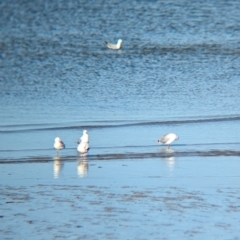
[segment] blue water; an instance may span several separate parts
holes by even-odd
[[[1,158],[5,158],[53,155],[52,147],[54,138],[59,135],[69,148],[76,149],[74,143],[81,135],[83,129],[87,128],[91,138],[91,153],[96,154],[104,153],[100,146],[107,148],[113,147],[142,146],[155,145],[154,141],[167,132],[176,132],[180,137],[179,144],[212,143],[239,143],[240,101],[240,71],[239,67],[240,57],[239,1],[109,1],[98,1],[94,3],[86,1],[6,1],[1,4],[1,34],[0,57],[1,74],[0,79],[0,142]],[[116,42],[119,37],[123,39],[122,50],[115,51],[106,49],[104,41]],[[65,154],[77,154],[74,151],[65,150]],[[127,148],[122,148],[121,152],[125,153]],[[230,144],[229,149],[235,148]],[[7,152],[17,150],[21,152]]]
[[[70,239],[157,239],[238,239],[239,213],[240,123],[240,27],[239,23],[240,1],[236,0],[150,1],[146,0],[120,1],[116,0],[106,1],[65,0],[41,1],[8,0],[0,2],[0,164],[1,192],[0,205],[3,206],[1,232],[4,238],[18,239],[28,236],[32,239],[61,238]],[[76,142],[86,128],[90,136],[90,152],[84,159],[78,155]],[[155,141],[168,132],[175,132],[180,139],[173,143],[169,151]],[[66,145],[58,157],[53,147],[54,138],[60,136]],[[123,39],[122,50],[108,50],[104,41],[116,42],[119,38]]]

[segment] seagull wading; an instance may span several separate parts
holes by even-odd
[[[171,133],[164,135],[161,139],[157,140],[157,141],[166,145],[168,145],[168,149],[170,148],[170,144],[175,141],[179,139],[179,138],[176,134],[172,133]]]
[[[55,140],[54,145],[54,147],[57,151],[57,153],[58,155],[58,151],[64,149],[65,148],[65,144],[63,142],[60,137],[56,137]]]
[[[77,143],[79,144],[77,148],[78,152],[82,153],[83,154],[88,153],[89,149],[90,149],[89,146],[89,136],[87,130],[84,130],[83,133],[82,137],[81,137]]]

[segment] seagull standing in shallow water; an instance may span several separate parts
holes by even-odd
[[[164,135],[161,139],[157,140],[157,141],[162,143],[168,145],[168,149],[170,148],[170,144],[175,141],[179,139],[179,138],[176,134],[172,133],[171,133]]]
[[[89,149],[90,149],[89,146],[89,136],[87,130],[84,130],[83,133],[82,137],[80,139],[77,143],[79,144],[77,148],[78,152],[82,153],[80,154],[84,154],[88,153]]]
[[[118,44],[114,44],[107,42],[105,42],[107,46],[109,49],[118,50],[121,48],[122,43],[122,39],[119,39],[117,43]]]
[[[56,137],[55,140],[54,147],[57,151],[57,155],[58,153],[58,151],[64,149],[65,148],[65,144],[63,142],[60,137]]]

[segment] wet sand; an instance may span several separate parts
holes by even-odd
[[[240,165],[239,157],[235,156],[223,157],[209,157],[183,157],[130,159],[90,160],[88,158],[69,161],[65,158],[57,157],[44,162],[33,162],[1,164],[1,196],[0,201],[1,207],[0,224],[1,239],[53,239],[240,239],[239,227],[240,219],[240,179],[239,175]]]

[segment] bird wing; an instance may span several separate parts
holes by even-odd
[[[61,146],[64,148],[65,148],[65,143],[64,145],[63,141],[60,141]]]
[[[160,142],[165,143],[170,140],[170,138],[168,134],[164,136],[160,139]]]
[[[113,43],[106,42],[108,48],[111,49],[118,49],[117,45],[115,44],[111,44]]]

